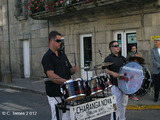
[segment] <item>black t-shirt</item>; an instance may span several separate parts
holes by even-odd
[[[58,56],[56,56],[56,54],[49,49],[45,54],[42,59],[42,63],[45,74],[46,74],[46,71],[51,70],[53,70],[55,74],[56,74],[62,78],[66,79],[70,79],[71,78],[70,69],[71,67],[72,69],[72,67],[66,55],[63,53],[59,51],[58,52]],[[57,97],[62,95],[60,91],[60,84],[57,84],[51,81],[46,81],[45,83],[46,87],[45,85],[47,95],[51,97]],[[48,77],[47,74],[46,76]]]
[[[113,64],[108,66],[107,68],[112,71],[119,73],[120,69],[126,62],[126,58],[123,58],[125,57],[118,55],[120,56],[115,56],[112,52],[110,55],[105,58],[104,62],[112,62]],[[111,75],[111,79],[110,79],[112,84],[118,86],[117,79],[112,76]]]

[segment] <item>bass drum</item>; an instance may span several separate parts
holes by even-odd
[[[133,94],[135,93],[140,89],[143,82],[144,75],[143,71],[143,67],[139,64],[136,62],[129,62],[120,69],[120,73],[121,77],[119,77],[118,82],[118,86],[121,91],[125,94]]]
[[[144,75],[143,83],[142,83],[141,87],[135,94],[138,96],[143,96],[147,93],[148,93],[149,90],[152,82],[150,71],[145,67],[143,67]]]
[[[119,77],[118,84],[118,86],[123,93],[126,94],[130,95],[131,94],[135,94],[139,96],[142,96],[146,94],[149,90],[152,80],[151,81],[151,76],[149,70],[145,67],[140,65],[139,63],[135,62],[130,62],[128,63],[122,67],[120,71],[120,75],[121,75],[123,76]]]

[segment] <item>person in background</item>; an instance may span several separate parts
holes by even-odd
[[[128,60],[130,59],[128,58],[135,57],[137,56],[138,58],[137,47],[136,45],[132,45],[131,50],[132,51],[128,54],[127,59]],[[137,101],[140,100],[134,95],[129,95],[129,98]]]
[[[119,45],[117,41],[111,41],[109,44],[109,48],[111,52],[111,54],[105,58],[104,62],[111,62],[114,64],[107,66],[106,71],[110,76],[110,80],[112,84],[111,91],[113,96],[114,94],[116,97],[117,108],[116,113],[116,120],[126,120],[125,114],[127,103],[128,105],[128,95],[126,95],[123,93],[122,92],[118,87],[118,83],[117,78],[121,76],[120,75],[119,72],[121,67],[126,63],[126,58],[125,58],[119,54]],[[111,120],[113,120],[113,114],[111,114]]]
[[[160,83],[160,38],[158,38],[154,39],[154,41],[155,47],[151,49],[151,61],[153,65],[153,69],[152,74],[153,72],[153,76],[152,80],[153,78],[154,92],[154,102],[157,102],[159,97]]]
[[[136,45],[132,45],[131,47],[131,51],[128,55],[127,58],[128,60],[131,56],[132,57],[138,56],[137,50],[137,46]]]
[[[61,39],[61,35],[60,33],[56,31],[53,31],[49,33],[49,48],[47,52],[44,55],[42,59],[42,63],[44,71],[44,72],[49,80],[47,81],[45,81],[45,87],[47,96],[51,109],[52,116],[52,120],[70,120],[70,113],[71,112],[67,111],[64,113],[63,114],[62,110],[57,109],[56,104],[60,103],[62,102],[61,98],[62,94],[60,91],[60,85],[67,81],[67,80],[71,79],[71,75],[72,75],[77,72],[78,72],[78,68],[76,66],[72,67],[66,55],[60,51],[60,46],[62,41]]]

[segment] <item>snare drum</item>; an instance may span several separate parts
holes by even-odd
[[[93,77],[90,77],[89,80],[88,80],[84,83],[86,83],[86,95],[88,96],[92,96],[98,94],[98,93],[103,91],[102,88],[102,86],[100,86],[100,82],[97,76]]]
[[[64,83],[61,87],[61,91],[64,97],[64,100],[67,101],[72,101],[80,99],[84,97],[85,95],[83,81],[81,78],[77,78],[76,80],[69,80]]]
[[[97,75],[98,77],[97,78],[99,79],[100,85],[100,87],[101,85],[103,90],[108,88],[109,87],[113,86],[112,85],[110,81],[110,76],[109,75],[105,73],[102,73]]]

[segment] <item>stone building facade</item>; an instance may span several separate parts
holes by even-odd
[[[74,79],[78,77],[85,77],[86,72],[80,69],[85,66],[86,64],[92,66],[96,65],[101,63],[106,56],[110,54],[108,43],[113,40],[120,40],[118,41],[121,45],[121,51],[122,55],[126,56],[132,42],[137,44],[138,50],[138,54],[145,59],[146,66],[151,70],[152,66],[150,59],[150,51],[154,44],[151,40],[151,36],[159,36],[160,22],[160,0],[97,0],[101,1],[97,7],[92,4],[78,6],[76,11],[63,12],[59,13],[56,11],[54,15],[50,16],[43,16],[43,12],[40,17],[36,17],[36,14],[29,18],[26,4],[27,0],[0,0],[0,16],[1,14],[0,23],[0,76],[2,81],[9,77],[22,78],[41,79],[44,75],[43,70],[41,64],[41,60],[43,55],[49,47],[48,38],[48,33],[53,30],[56,30],[62,33],[62,37],[64,40],[64,44],[65,52],[70,60],[72,65],[76,64],[75,63],[75,55],[76,57],[76,62],[79,67],[80,72],[73,76]],[[91,76],[95,74],[94,72],[88,71]],[[99,52],[103,53],[101,58],[101,56]]]

